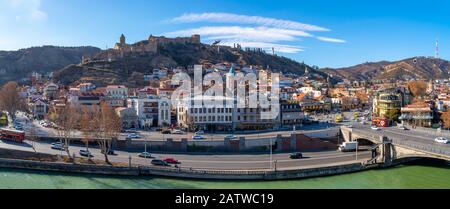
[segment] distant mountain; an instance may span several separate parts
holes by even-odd
[[[64,84],[71,84],[79,82],[90,82],[94,83],[98,86],[102,86],[112,84],[126,84],[130,86],[136,86],[147,85],[143,80],[143,75],[151,73],[153,69],[162,68],[186,67],[198,64],[210,65],[220,63],[234,63],[241,66],[249,66],[249,65],[266,67],[269,66],[273,71],[287,73],[292,73],[298,75],[304,75],[306,68],[312,74],[318,77],[325,78],[326,74],[318,71],[305,64],[284,57],[271,55],[259,50],[240,50],[231,47],[221,46],[220,50],[215,46],[205,44],[185,43],[172,43],[158,46],[157,52],[125,52],[117,56],[118,51],[112,49],[100,52],[94,55],[91,61],[80,65],[70,65],[54,73],[55,79]],[[115,56],[111,59],[112,54]]]
[[[407,79],[427,79],[425,80],[434,79],[449,78],[450,66],[450,62],[446,60],[426,57],[416,57],[394,62],[386,62],[388,61],[366,63],[346,68],[332,69],[329,68],[325,69],[321,69],[321,71],[331,75],[335,78],[353,80],[400,79],[400,80]]]
[[[21,49],[17,51],[0,51],[0,83],[12,80],[20,80],[28,77],[32,72],[47,73],[60,69],[70,64],[80,63],[83,55],[90,55],[99,52],[100,48],[90,47],[67,47],[45,46],[40,47],[34,47],[25,49]]]

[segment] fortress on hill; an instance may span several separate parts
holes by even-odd
[[[83,56],[82,60],[82,64],[87,64],[93,62],[97,62],[108,61],[117,59],[122,58],[127,54],[141,53],[158,53],[158,47],[163,46],[169,44],[200,44],[201,42],[200,35],[193,35],[190,37],[185,37],[169,38],[162,36],[156,36],[150,35],[147,40],[140,41],[133,44],[128,44],[126,41],[126,37],[122,34],[120,38],[118,43],[115,44],[114,48],[110,48],[94,55],[88,56]]]
[[[115,44],[114,50],[118,50],[118,51],[127,53],[128,52],[152,52],[156,53],[158,50],[158,46],[169,44],[185,44],[189,43],[196,44],[200,44],[201,40],[200,39],[200,35],[193,35],[190,37],[185,37],[169,38],[162,36],[159,37],[151,35],[149,36],[148,40],[141,41],[133,44],[127,44],[126,41],[126,37],[122,34],[118,43]]]

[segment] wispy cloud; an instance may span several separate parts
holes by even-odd
[[[221,23],[221,26],[205,26],[194,28],[179,30],[165,34],[171,36],[189,36],[193,34],[198,34],[202,36],[202,40],[213,42],[217,40],[221,40],[221,44],[231,46],[235,44],[239,44],[243,47],[260,48],[271,51],[274,47],[276,52],[289,53],[297,53],[303,51],[302,47],[295,45],[305,38],[316,38],[321,41],[337,43],[346,43],[345,40],[330,38],[321,36],[317,37],[311,33],[316,32],[327,32],[331,29],[315,25],[303,23],[295,21],[258,16],[239,15],[239,14],[212,12],[214,13],[189,13],[171,19],[170,22],[177,23]]]
[[[325,37],[320,36],[316,38],[318,39],[318,40],[326,42],[337,43],[346,43],[347,41],[340,39]]]
[[[39,22],[47,20],[48,16],[45,12],[41,10],[41,0],[3,0],[6,1],[12,11],[15,15],[16,22],[17,21],[24,21],[35,22]]]
[[[209,39],[239,39],[244,40],[277,42],[280,41],[294,41],[298,37],[312,37],[314,36],[303,31],[295,30],[261,27],[252,27],[230,26],[214,26],[210,27],[202,27],[190,29],[171,32],[166,35],[173,36],[189,36],[193,34],[200,34],[203,36],[209,37]]]
[[[295,21],[279,19],[257,16],[240,15],[236,14],[228,13],[189,13],[172,19],[173,22],[182,22],[184,23],[201,22],[230,23],[247,24],[257,25],[262,26],[282,28],[288,29],[308,31],[330,31],[329,29],[315,25],[307,24]]]

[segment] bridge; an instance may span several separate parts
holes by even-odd
[[[395,162],[410,158],[429,158],[450,161],[450,145],[446,144],[440,144],[434,141],[435,138],[439,136],[446,136],[445,134],[439,133],[432,129],[426,131],[422,130],[401,130],[394,127],[384,128],[381,130],[372,130],[370,126],[362,125],[356,125],[351,128],[345,126],[341,127],[341,134],[346,142],[358,141],[361,144],[368,143],[372,145],[373,151],[373,159],[367,163],[382,163],[386,165],[389,165]]]

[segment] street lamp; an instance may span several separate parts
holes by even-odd
[[[273,169],[272,166],[273,162],[273,158],[272,154],[273,154],[272,138],[270,138],[270,144],[269,142],[270,150],[270,157],[269,161],[270,165],[270,171],[274,170]]]

